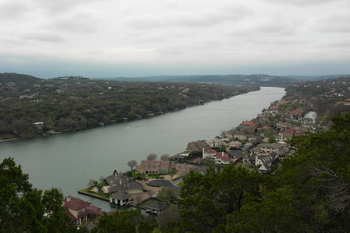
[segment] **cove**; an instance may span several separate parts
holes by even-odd
[[[208,103],[204,105],[197,106],[151,118],[117,124],[83,131],[62,134],[51,136],[0,143],[0,160],[9,157],[13,157],[16,163],[21,165],[23,172],[29,174],[29,180],[35,188],[45,190],[53,187],[60,188],[65,196],[70,195],[90,202],[94,205],[101,207],[103,211],[109,211],[115,207],[106,202],[78,194],[77,191],[87,186],[90,179],[98,180],[101,176],[105,177],[112,174],[114,170],[125,172],[129,169],[127,162],[134,159],[139,163],[151,153],[156,153],[159,157],[163,154],[175,155],[185,150],[188,142],[202,139],[209,140],[220,134],[222,130],[227,130],[255,117],[260,113],[263,108],[267,108],[271,102],[281,99],[285,93],[284,88],[262,87],[260,91],[256,91],[222,100]]]

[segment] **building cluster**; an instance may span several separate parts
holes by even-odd
[[[256,118],[242,123],[238,126],[228,130],[219,137],[207,141],[203,140],[193,141],[187,144],[187,154],[197,154],[201,153],[201,158],[198,158],[192,162],[201,163],[206,160],[212,161],[216,164],[229,164],[238,161],[243,163],[257,166],[260,172],[264,173],[271,170],[272,165],[283,159],[286,155],[290,155],[294,153],[293,148],[289,147],[286,142],[290,140],[294,136],[302,135],[319,132],[321,128],[315,124],[314,119],[305,117],[305,113],[303,108],[293,109],[294,105],[302,106],[306,102],[302,100],[294,100],[290,101],[282,100],[271,104],[269,108],[263,110]]]

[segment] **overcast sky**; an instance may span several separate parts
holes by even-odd
[[[350,0],[246,0],[242,1],[216,0],[89,0],[0,0],[0,72],[13,72],[29,74],[42,78],[49,78],[68,75],[81,75],[87,77],[106,77],[162,75],[213,74],[250,74],[263,73],[273,75],[301,75],[350,74]]]

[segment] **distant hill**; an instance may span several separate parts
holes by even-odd
[[[33,76],[24,74],[10,73],[0,73],[0,83],[5,83],[12,82],[16,83],[27,82],[37,82],[41,81],[41,79]]]
[[[286,75],[286,77],[287,77],[304,80],[311,81],[316,81],[330,79],[334,79],[340,77],[347,76],[350,74],[337,74],[333,75],[329,75],[315,76],[300,76],[290,75]]]
[[[234,74],[228,75],[185,75],[165,76],[149,76],[132,78],[120,77],[114,78],[110,78],[111,80],[120,81],[146,81],[169,82],[176,82],[199,83],[208,83],[228,85],[247,85],[268,86],[272,86],[285,87],[291,84],[295,84],[304,82],[309,80],[305,79],[298,79],[289,77],[277,76],[272,76],[265,74],[254,74],[250,75]]]

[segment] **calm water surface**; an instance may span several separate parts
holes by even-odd
[[[185,150],[188,142],[200,139],[209,140],[220,134],[222,130],[227,130],[238,125],[243,121],[252,119],[272,102],[281,99],[285,93],[283,88],[263,87],[261,90],[219,101],[213,102],[152,118],[118,124],[94,129],[39,138],[0,143],[0,160],[9,157],[14,157],[16,163],[21,165],[24,172],[29,174],[29,181],[37,188],[45,190],[53,187],[60,188],[65,196],[70,195],[89,201],[106,211],[115,208],[108,203],[77,194],[78,190],[86,187],[90,179],[98,180],[102,176],[106,177],[112,173],[114,169],[124,172],[130,169],[127,165],[128,161],[134,159],[139,163],[151,153],[156,153],[159,157],[163,154],[174,155]]]

